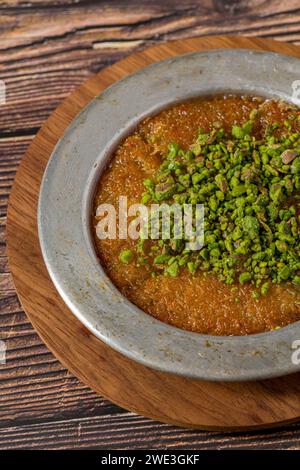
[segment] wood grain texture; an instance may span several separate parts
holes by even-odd
[[[96,72],[131,52],[162,41],[201,35],[222,34],[241,34],[252,36],[272,37],[281,41],[300,43],[300,6],[298,0],[285,1],[241,0],[185,0],[177,3],[173,0],[155,1],[78,1],[44,0],[32,2],[3,0],[0,9],[0,78],[6,79],[8,95],[7,107],[0,106],[1,134],[19,135],[29,131],[35,133],[40,125],[64,97],[92,73]]]
[[[128,413],[118,414],[114,413],[90,418],[80,418],[14,427],[10,426],[0,431],[0,449],[63,449],[67,448],[86,449],[131,449],[151,449],[180,450],[185,449],[189,450],[236,449],[260,449],[269,450],[274,448],[291,450],[300,449],[300,437],[295,427],[290,427],[282,431],[265,431],[259,435],[252,433],[245,433],[237,435],[226,435],[216,432],[205,432],[177,428]]]
[[[250,448],[265,446],[269,448],[299,448],[300,425],[281,430],[231,436],[182,430],[152,422],[145,432],[143,423],[130,413],[123,422],[123,410],[98,397],[63,368],[52,355],[37,336],[18,303],[7,264],[5,225],[8,198],[17,167],[23,154],[42,123],[59,103],[64,98],[89,76],[131,52],[165,40],[206,34],[227,33],[272,37],[281,41],[300,43],[299,0],[273,1],[175,1],[142,0],[138,1],[42,0],[2,0],[0,6],[0,79],[5,79],[8,93],[7,106],[0,106],[0,339],[9,338],[7,365],[0,365],[0,441],[13,448],[19,446],[15,439],[5,439],[6,425],[12,426],[24,445],[32,446],[27,424],[38,423],[43,426],[39,447],[56,446],[56,436],[65,429],[65,448],[80,446],[81,439],[75,427],[70,430],[68,420],[94,420],[93,437],[86,435],[85,446],[90,440],[100,448],[112,446],[121,448],[136,447],[142,442],[144,447],[167,448],[192,446],[199,449],[208,447],[239,448],[245,445]],[[80,21],[86,25],[85,29],[78,25]],[[67,21],[61,21],[62,14]]]
[[[300,374],[261,382],[235,383],[216,383],[192,380],[155,371],[129,360],[97,339],[72,315],[58,295],[45,268],[39,246],[36,221],[37,204],[40,185],[45,167],[55,145],[74,116],[96,95],[114,82],[150,63],[192,51],[231,47],[272,50],[300,57],[300,48],[265,40],[230,37],[197,38],[163,44],[128,57],[101,72],[86,82],[61,104],[44,125],[30,146],[18,171],[10,201],[8,220],[9,260],[16,287],[23,306],[34,326],[49,347],[68,369],[97,392],[125,408],[161,421],[195,428],[233,430],[267,427],[298,419],[300,410]]]

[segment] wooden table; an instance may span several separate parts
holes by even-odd
[[[0,196],[1,200],[0,263],[0,340],[4,340],[7,348],[7,362],[0,366],[0,449],[92,448],[101,449],[206,449],[243,448],[300,449],[300,424],[278,430],[230,435],[184,430],[151,421],[123,410],[99,397],[65,370],[40,340],[20,307],[7,264],[5,238],[5,225],[8,197],[20,159],[41,125],[60,101],[89,76],[129,53],[161,41],[199,35],[218,34],[239,34],[268,37],[300,44],[300,5],[298,0],[275,1],[195,0],[143,0],[82,1],[78,0],[1,0],[0,9],[0,79],[5,81],[7,89],[7,104],[0,106]]]

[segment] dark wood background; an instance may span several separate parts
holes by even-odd
[[[238,34],[267,37],[300,45],[300,0],[294,0],[197,0],[113,0],[109,1],[83,0],[0,0],[0,79],[5,80],[7,88],[7,104],[0,107],[0,339],[7,343],[7,363],[0,366],[0,449],[38,449],[85,448],[108,449],[232,449],[300,449],[300,424],[276,430],[231,435],[185,430],[154,422],[121,409],[98,396],[65,370],[39,339],[21,308],[11,279],[6,256],[5,227],[8,198],[20,159],[41,125],[61,101],[90,75],[130,53],[162,41],[193,36],[219,34]]]

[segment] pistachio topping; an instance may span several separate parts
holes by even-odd
[[[253,131],[259,110],[252,110],[248,121],[240,125],[234,125],[228,134],[222,127],[222,123],[213,126],[209,133],[200,128],[197,138],[187,151],[175,143],[170,144],[167,154],[162,156],[162,163],[152,178],[144,181],[145,191],[142,196],[141,203],[194,204],[203,204],[205,217],[204,226],[204,246],[197,251],[188,250],[183,240],[168,239],[150,240],[151,249],[141,239],[137,243],[137,248],[153,267],[153,272],[160,272],[175,278],[183,268],[193,275],[198,271],[215,274],[220,280],[228,284],[238,283],[242,284],[251,283],[256,289],[254,298],[268,293],[271,283],[291,282],[300,285],[300,237],[299,233],[300,193],[300,133],[295,131],[294,120],[285,122],[281,129],[277,122],[269,126],[263,137],[258,139]],[[124,253],[120,255],[121,262],[127,262],[129,255]]]
[[[124,264],[126,264],[130,263],[133,259],[133,255],[132,251],[128,249],[124,249],[120,254],[119,257],[120,261]]]

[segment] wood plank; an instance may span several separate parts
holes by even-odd
[[[84,38],[94,38],[98,36],[100,41],[106,40],[116,34],[123,35],[123,39],[129,38],[133,33],[136,38],[156,38],[167,39],[162,35],[185,31],[190,36],[201,34],[207,34],[209,29],[211,33],[217,34],[251,31],[256,34],[260,32],[267,34],[269,28],[280,28],[276,31],[288,35],[288,28],[284,30],[285,26],[296,25],[299,12],[299,3],[295,0],[283,3],[279,1],[265,2],[258,0],[243,2],[234,2],[205,0],[200,2],[186,0],[177,4],[174,10],[174,1],[160,1],[142,2],[135,0],[129,2],[119,1],[112,2],[106,1],[100,2],[80,2],[70,8],[43,1],[43,8],[39,8],[40,2],[36,3],[34,10],[34,19],[30,8],[18,9],[18,21],[16,21],[15,10],[4,8],[3,16],[1,21],[3,29],[2,36],[4,40],[0,48],[4,48],[39,43],[47,36],[47,40],[56,39],[66,39],[75,35]]]
[[[115,449],[124,450],[128,449],[175,450],[193,450],[230,449],[239,450],[252,449],[300,449],[300,431],[299,426],[291,426],[282,431],[270,431],[258,433],[249,433],[230,435],[226,435],[214,432],[202,432],[177,428],[150,420],[130,413],[125,413],[121,415],[108,414],[97,417],[81,418],[13,427],[7,427],[0,431],[0,449],[84,449],[111,450]]]
[[[6,80],[8,101],[7,106],[0,106],[0,131],[2,135],[12,134],[23,135],[27,129],[35,132],[46,118],[64,98],[92,73],[98,71],[127,54],[155,43],[170,39],[184,38],[188,36],[234,33],[252,35],[270,36],[285,41],[300,42],[300,10],[298,1],[292,0],[288,4],[277,1],[268,2],[252,1],[243,4],[207,1],[201,2],[184,1],[174,10],[173,2],[121,2],[81,2],[75,5],[68,2],[36,2],[33,9],[25,6],[16,14],[16,10],[4,9],[1,15],[0,47],[1,51],[0,78]],[[24,2],[11,2],[16,6]],[[69,4],[73,8],[65,8]]]

